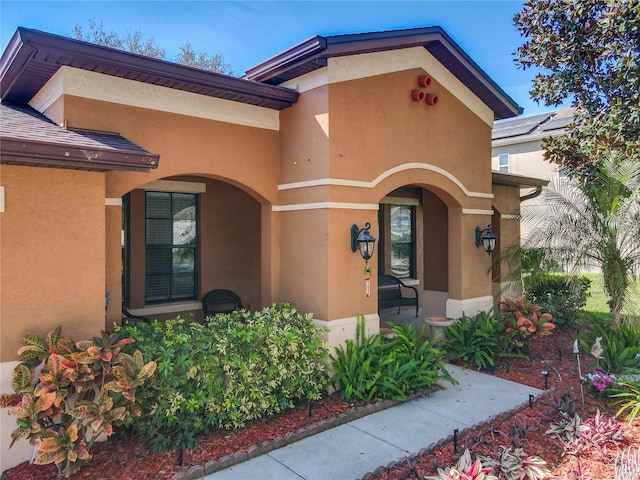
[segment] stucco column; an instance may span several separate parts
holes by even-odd
[[[477,225],[484,229],[491,221],[490,209],[485,212],[474,210],[465,212],[462,208],[449,208],[449,297],[446,308],[446,316],[452,318],[458,318],[463,315],[473,315],[482,310],[489,310],[493,305],[490,264],[491,258],[482,247],[475,247],[475,229]]]
[[[280,297],[279,279],[280,275],[280,271],[278,267],[280,265],[279,230],[280,218],[278,212],[274,212],[271,203],[266,203],[261,205],[261,240],[260,244],[261,260],[261,307],[267,306]]]
[[[121,309],[122,304],[122,198],[105,198],[105,287],[109,295],[109,303],[105,317],[105,330],[112,330],[114,323],[120,324],[122,319]]]

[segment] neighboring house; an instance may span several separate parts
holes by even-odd
[[[245,306],[254,309],[287,300],[329,329],[326,340],[333,347],[354,336],[358,315],[364,315],[369,333],[378,332],[376,274],[395,272],[419,288],[422,316],[458,316],[492,308],[491,257],[475,244],[475,229],[491,224],[498,237],[497,252],[519,239],[519,224],[508,215],[518,211],[520,187],[539,185],[536,179],[491,172],[491,136],[494,120],[517,116],[521,110],[439,26],[414,29],[327,37],[315,36],[249,70],[242,80],[24,28],[17,29],[1,58],[0,205],[1,318],[0,390],[6,391],[23,334],[43,335],[60,324],[64,335],[83,340],[120,321],[123,304],[134,313],[162,320],[184,312],[202,318],[201,297],[212,289],[225,288],[238,292]],[[371,295],[365,295],[364,260],[350,249],[350,226],[368,223],[376,239]],[[4,412],[1,418],[2,471],[32,454],[24,443],[5,453],[15,421]],[[500,269],[494,270],[493,282],[501,283]],[[105,288],[110,299],[105,313]]]
[[[533,115],[513,117],[496,121],[492,132],[492,169],[498,172],[519,175],[551,181],[560,179],[563,175],[559,166],[544,159],[544,151],[542,147],[543,139],[564,134],[566,128],[573,119],[573,108],[565,108]],[[528,201],[528,205],[535,205],[537,194],[536,189],[524,188],[521,193],[523,201]],[[521,232],[522,239],[526,239],[527,227],[523,225]]]
[[[544,160],[542,142],[544,138],[563,135],[566,128],[573,119],[573,108],[567,108],[533,115],[513,117],[496,121],[492,133],[492,169],[504,173],[510,173],[549,180],[556,179],[563,175],[557,164]]]

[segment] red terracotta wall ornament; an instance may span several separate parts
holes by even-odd
[[[425,103],[428,105],[436,105],[436,104],[438,101],[438,96],[434,94],[426,94],[425,99]]]
[[[426,94],[427,93],[422,90],[418,90],[414,89],[413,91],[412,89],[411,96],[412,100],[416,102],[420,102],[425,101]]]
[[[418,82],[419,86],[423,87],[427,87],[430,86],[432,79],[430,76],[426,75],[422,75],[418,77]]]

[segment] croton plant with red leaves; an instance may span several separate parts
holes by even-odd
[[[538,305],[534,305],[529,301],[519,296],[516,300],[506,299],[499,304],[506,331],[515,333],[514,340],[515,346],[520,350],[527,351],[531,342],[534,338],[543,337],[551,334],[556,325],[552,322],[553,316],[549,313],[542,312],[542,307]]]
[[[155,371],[156,363],[152,361],[144,364],[142,354],[137,350],[131,355],[121,352],[121,347],[135,341],[131,338],[120,338],[116,335],[103,332],[92,340],[75,342],[69,338],[61,336],[61,327],[49,332],[45,340],[35,336],[25,336],[22,341],[23,345],[18,351],[20,363],[15,367],[12,378],[13,394],[0,394],[0,408],[8,408],[11,415],[17,417],[17,429],[12,432],[12,446],[16,441],[27,439],[37,450],[36,464],[56,463],[61,476],[70,477],[91,459],[90,450],[97,439],[102,435],[110,436],[113,432],[113,428],[128,423],[133,416],[139,416],[141,411],[135,395],[137,390]]]

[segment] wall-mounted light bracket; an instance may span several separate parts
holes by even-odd
[[[350,237],[351,243],[351,251],[354,253],[359,250],[362,257],[366,263],[372,257],[376,240],[369,232],[371,225],[368,221],[361,230],[355,223],[351,227],[351,233]]]
[[[495,248],[497,238],[495,234],[493,234],[491,225],[489,225],[484,229],[480,228],[482,227],[476,226],[475,233],[475,243],[476,247],[483,246],[486,252],[490,255]]]

